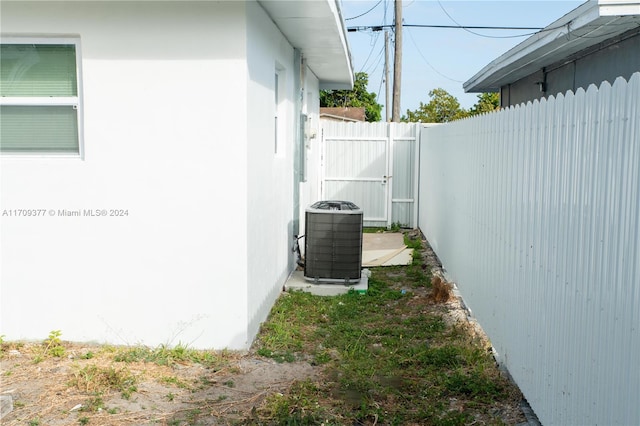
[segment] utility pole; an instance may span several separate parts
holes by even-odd
[[[402,0],[395,0],[395,21],[394,25],[395,31],[394,73],[393,88],[393,101],[392,122],[400,122],[400,103],[401,81],[402,44]]]
[[[385,40],[385,67],[384,71],[385,87],[385,122],[390,122],[390,93],[389,70],[389,35],[388,30],[385,29],[385,34],[384,32]]]

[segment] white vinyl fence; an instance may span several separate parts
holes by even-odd
[[[544,425],[640,425],[640,73],[634,74],[628,83],[620,78],[612,86],[608,83],[553,98],[450,124],[421,129],[419,226],[434,248],[452,280],[456,282],[467,304],[490,338],[500,361],[506,366]]]

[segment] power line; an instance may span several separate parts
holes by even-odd
[[[438,3],[443,12],[449,17],[449,19],[457,25],[462,29],[468,32],[477,36],[488,38],[511,38],[520,37],[534,34],[527,34],[512,36],[492,36],[478,33],[470,30],[473,29],[483,29],[481,28],[475,28],[467,26],[463,26],[453,18],[443,6],[440,0],[437,0]],[[534,31],[535,28],[528,28]],[[543,28],[537,28],[538,30]],[[502,29],[504,28],[499,28]]]
[[[371,45],[371,49],[367,57],[362,66],[363,70],[366,67],[374,51],[376,46],[379,39],[379,34],[376,34],[375,39],[374,39],[372,44]]]
[[[366,68],[368,69],[364,69],[364,66],[362,67],[362,71],[365,72],[370,75],[374,74],[377,69],[383,61],[384,46],[382,46],[382,47],[378,54],[376,58],[378,62],[373,62]]]
[[[499,30],[534,30],[539,31],[544,28],[538,27],[518,27],[496,26],[473,26],[451,25],[420,24],[419,24],[402,24],[403,27],[426,28],[458,29],[476,29]],[[374,31],[380,31],[386,28],[394,28],[394,25],[389,24],[387,25],[380,25],[358,26],[348,27],[346,31],[350,32],[365,31],[369,30]],[[518,37],[531,34],[523,34],[525,35],[509,36],[512,37]],[[486,36],[481,34],[477,34],[475,35]]]
[[[345,18],[345,21],[356,19],[366,15],[367,14],[374,10],[382,1],[383,0],[379,0],[374,6],[365,12],[359,15],[349,18]]]
[[[457,80],[449,77],[439,71],[428,61],[419,48],[413,37],[411,32],[408,31],[409,36],[414,46],[419,54],[428,66],[436,73],[444,78],[457,83],[464,83],[464,81]]]

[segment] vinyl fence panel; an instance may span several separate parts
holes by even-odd
[[[421,125],[414,123],[369,123],[365,122],[351,123],[322,120],[322,130],[323,160],[321,166],[321,194],[324,199],[342,199],[353,202],[363,209],[365,226],[389,226],[393,223],[414,227],[417,225],[417,190],[418,136]]]
[[[563,95],[479,117],[421,130],[419,225],[434,248],[452,280],[456,282],[466,302],[490,338],[499,359],[506,366],[544,425],[595,424],[640,425],[640,73],[635,73],[628,83],[622,79]]]

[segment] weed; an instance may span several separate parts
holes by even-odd
[[[333,358],[330,352],[326,350],[320,350],[314,354],[312,365],[321,365],[329,363]]]
[[[123,362],[127,363],[134,362],[148,362],[160,365],[171,366],[180,362],[194,362],[210,368],[218,368],[228,365],[230,356],[227,352],[219,352],[192,350],[181,344],[172,348],[165,345],[161,345],[154,349],[143,347],[131,347],[117,350],[114,359],[117,362]]]
[[[49,333],[48,338],[43,341],[41,350],[35,352],[32,362],[35,364],[42,362],[46,358],[50,356],[57,357],[59,358],[64,356],[66,351],[64,347],[60,338],[62,334],[60,330],[54,330]]]
[[[387,228],[385,227],[364,227],[363,229],[363,233],[382,233],[387,231]]]
[[[137,391],[136,382],[136,378],[125,368],[117,369],[112,366],[108,367],[99,367],[96,365],[88,365],[74,372],[69,385],[77,388],[82,391],[95,394],[100,395],[113,390],[120,391],[124,399],[129,399],[132,393]]]
[[[182,380],[175,376],[164,376],[159,379],[162,382],[167,384],[171,384],[179,388],[181,388],[186,389],[190,387],[186,382]]]
[[[40,420],[37,418],[29,421],[28,424],[30,426],[39,426],[40,424]]]
[[[85,402],[80,410],[81,411],[86,411],[95,412],[103,408],[104,408],[104,402],[102,398],[102,393],[95,393],[92,397]]]
[[[168,401],[174,401],[175,396],[176,395],[175,394],[171,393],[171,392],[167,394],[166,397]]]
[[[469,397],[476,401],[490,401],[501,395],[504,390],[503,380],[487,373],[477,368],[469,372],[459,369],[454,372],[451,376],[447,377],[444,383],[447,392],[456,395]]]
[[[429,300],[434,303],[445,303],[449,301],[453,298],[453,286],[449,283],[443,280],[438,276],[434,276],[431,283],[432,289],[431,293],[429,296]]]
[[[192,409],[187,413],[186,418],[188,424],[194,424],[202,412],[200,409]]]
[[[230,380],[223,382],[223,385],[228,387],[231,388],[235,387],[235,382],[233,380]]]
[[[319,405],[320,390],[313,382],[308,380],[294,383],[286,395],[277,393],[269,396],[259,413],[264,418],[269,419],[269,424],[290,425],[312,425],[319,424],[329,417],[328,413]]]
[[[109,408],[106,410],[108,414],[116,414],[118,413],[118,409],[116,408]]]
[[[44,350],[44,355],[50,355],[58,358],[63,357],[65,353],[65,349],[60,338],[63,333],[59,330],[52,330],[46,340],[42,343],[46,346]]]
[[[422,241],[420,238],[413,236],[409,236],[408,234],[404,234],[404,242],[407,247],[415,250],[414,254],[421,255],[419,251],[423,248]]]
[[[87,417],[80,417],[78,420],[78,422],[82,425],[87,425],[90,421],[91,420]]]

